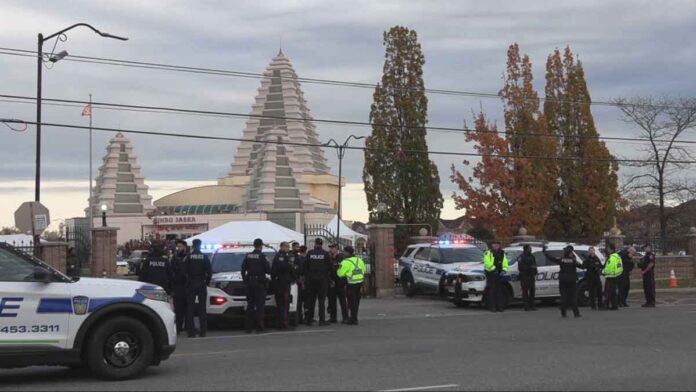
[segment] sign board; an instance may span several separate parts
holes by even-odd
[[[24,202],[15,212],[15,226],[24,233],[33,233],[33,235],[40,235],[50,224],[50,217],[48,208],[47,208],[39,202],[33,201],[31,202]]]

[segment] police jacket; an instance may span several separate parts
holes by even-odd
[[[322,249],[320,246],[306,253],[307,254],[304,265],[304,274],[307,279],[315,280],[328,279],[333,270],[330,254]]]
[[[536,260],[532,253],[524,253],[519,256],[518,263],[518,267],[520,275],[525,277],[532,276],[536,275],[537,271],[537,267]]]
[[[332,265],[332,270],[331,277],[335,283],[340,284],[346,284],[346,278],[338,276],[337,272],[341,266],[342,260],[344,260],[344,256],[340,253],[335,256],[330,256]]]
[[[290,263],[293,269],[293,275],[295,280],[299,280],[302,276],[303,272],[304,261],[304,257],[297,252],[291,251],[288,257]]]
[[[486,272],[507,272],[508,268],[508,261],[507,256],[503,250],[499,249],[498,251],[488,250],[484,253],[484,268]]]
[[[598,275],[601,271],[603,266],[602,267],[601,260],[596,255],[592,256],[588,255],[583,262],[583,268],[587,270],[588,274]]]
[[[621,256],[617,253],[610,254],[610,256],[602,271],[603,274],[608,278],[615,278],[621,275],[623,270],[622,260]]]
[[[265,283],[266,279],[266,275],[271,273],[269,263],[265,256],[260,249],[257,249],[252,252],[247,254],[242,263],[241,270],[242,278],[245,283]]]
[[[294,280],[294,270],[290,260],[291,257],[295,257],[289,252],[284,252],[280,251],[275,255],[271,269],[271,279],[277,284],[281,286],[289,286]]]
[[[171,264],[172,274],[172,278],[171,282],[173,288],[182,288],[186,287],[187,280],[186,265],[186,257],[189,255],[186,252],[182,253],[176,253],[173,258]]]
[[[545,251],[544,253],[548,259],[552,262],[560,265],[560,278],[573,279],[577,279],[577,268],[583,268],[582,264],[576,258],[575,253],[566,254],[565,253],[563,257],[559,258],[552,256]]]
[[[655,261],[655,254],[652,252],[646,252],[639,264],[639,266],[643,272],[644,271],[648,270],[650,271],[654,271]]]
[[[212,270],[210,261],[207,255],[203,254],[200,250],[194,249],[187,257],[185,263],[186,264],[185,268],[187,280],[187,288],[192,289],[196,289],[205,287],[209,284],[212,277]]]
[[[337,276],[341,278],[345,278],[348,284],[361,284],[364,280],[364,276],[366,271],[366,267],[364,261],[358,257],[352,256],[342,260],[339,268],[337,271]]]
[[[157,285],[168,291],[170,290],[171,269],[169,261],[164,255],[158,252],[154,252],[149,254],[147,258],[144,262],[140,272],[140,281],[141,281]]]
[[[623,268],[623,272],[621,272],[625,275],[629,275],[631,271],[632,271],[634,267],[634,263],[632,259],[629,255],[627,249],[622,249],[618,254],[621,258]]]

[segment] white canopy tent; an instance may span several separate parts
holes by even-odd
[[[340,232],[339,234],[341,239],[350,240],[353,246],[358,239],[366,239],[368,236],[356,232],[346,225],[344,221],[340,220]],[[338,216],[334,215],[332,219],[325,227],[325,229],[334,235],[338,232],[339,224]]]
[[[256,238],[261,238],[265,243],[277,247],[282,241],[296,241],[301,243],[305,242],[303,234],[269,221],[236,221],[225,224],[185,240],[191,246],[193,239],[201,239],[203,250],[215,249],[223,244],[234,244],[251,245]]]

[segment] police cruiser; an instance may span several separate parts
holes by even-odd
[[[120,380],[138,377],[149,365],[157,365],[171,355],[176,346],[176,331],[174,317],[166,292],[160,287],[127,280],[84,278],[71,279],[38,259],[29,256],[4,243],[0,243],[0,368],[12,368],[39,365],[63,365],[72,367],[87,366],[96,376],[110,380]]]
[[[215,322],[224,319],[244,319],[246,308],[246,288],[241,275],[241,266],[246,255],[254,250],[253,246],[236,244],[206,246],[206,249],[214,248],[211,260],[213,274],[208,292],[208,301],[207,308],[209,321]],[[297,285],[293,283],[290,290],[289,321],[292,326],[297,325]],[[269,287],[267,293],[265,311],[268,317],[274,317],[276,308],[274,287],[270,283],[270,277],[267,276]],[[263,252],[270,264],[273,260],[277,251],[268,246]]]
[[[483,258],[483,250],[472,243],[473,238],[469,236],[444,236],[431,243],[424,243],[409,245],[398,262],[398,277],[405,295],[410,297],[419,292],[429,292],[445,295],[445,277],[448,272],[462,268],[467,265],[481,262]]]
[[[548,254],[558,258],[562,257],[564,248],[569,245],[573,246],[575,255],[579,261],[583,261],[588,254],[590,246],[555,242],[546,243],[540,242],[514,243],[504,249],[509,261],[509,268],[504,280],[504,291],[505,305],[522,298],[522,293],[517,260],[522,253],[524,245],[530,245],[537,264],[536,289],[535,298],[543,300],[555,300],[560,297],[559,283],[560,265],[551,263],[543,254],[543,246],[546,245]],[[481,305],[485,304],[485,295],[486,279],[482,259],[477,263],[473,263],[448,271],[445,280],[445,290],[455,305],[462,307],[467,306],[472,303],[477,303]],[[578,270],[578,305],[585,305],[589,303],[590,294],[588,285],[584,278],[585,274],[584,270]],[[604,256],[597,248],[596,254],[602,263],[606,263]]]

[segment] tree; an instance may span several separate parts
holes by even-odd
[[[696,129],[696,98],[669,99],[648,97],[628,99],[621,98],[616,101],[624,115],[624,120],[637,128],[639,137],[648,141],[647,147],[643,148],[643,156],[640,162],[627,164],[635,168],[635,172],[629,176],[623,186],[625,192],[642,192],[648,200],[655,200],[659,208],[660,239],[664,245],[667,235],[667,226],[669,218],[666,205],[671,200],[691,188],[685,171],[687,166],[679,161],[694,160],[688,148],[678,144],[678,139],[685,131]]]
[[[549,133],[557,136],[559,145],[558,150],[558,186],[554,196],[549,218],[546,222],[544,230],[547,237],[554,239],[584,239],[592,242],[600,239],[605,230],[609,228],[614,218],[619,197],[618,190],[617,164],[607,147],[599,138],[591,111],[591,100],[580,61],[576,62],[570,48],[566,47],[563,54],[557,49],[547,58],[544,115]]]
[[[539,109],[539,99],[533,85],[532,63],[527,55],[521,56],[518,44],[514,43],[508,49],[507,69],[504,79],[504,86],[499,94],[503,100],[506,134],[514,160],[512,179],[513,197],[517,204],[524,203],[514,208],[520,212],[520,222],[515,222],[515,225],[524,226],[532,233],[540,233],[547,218],[556,188],[558,171],[555,159],[558,144],[555,136],[548,131],[545,120]]]
[[[4,235],[21,234],[21,232],[18,228],[14,227],[2,227],[0,230],[0,235]]]
[[[382,223],[427,223],[436,228],[443,200],[439,187],[439,174],[436,166],[429,158],[426,140],[427,108],[428,101],[425,95],[422,66],[425,62],[415,31],[398,25],[385,32],[383,38],[386,49],[382,80],[375,89],[369,119],[373,123],[372,134],[366,139],[365,162],[363,177],[371,222]],[[398,244],[403,245],[406,232],[398,231]]]

